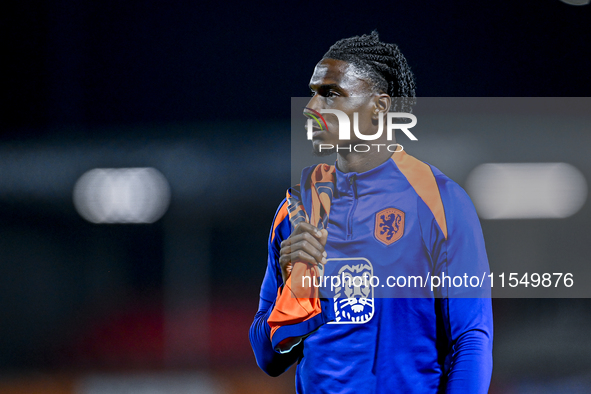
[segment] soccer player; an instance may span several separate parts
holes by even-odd
[[[312,134],[312,146],[319,154],[322,147],[339,147],[335,166],[321,165],[304,169],[300,185],[290,188],[276,213],[269,237],[267,270],[261,287],[259,309],[250,330],[250,339],[258,365],[271,376],[277,376],[297,362],[296,387],[298,393],[483,393],[488,391],[492,369],[492,314],[490,297],[473,296],[465,280],[470,274],[485,276],[489,270],[481,228],[473,205],[464,190],[433,166],[418,160],[399,148],[393,153],[385,132],[376,140],[368,141],[354,132],[348,141],[339,140],[339,124],[336,116],[325,115],[326,127],[316,125]],[[327,109],[339,109],[353,121],[356,112],[360,135],[376,135],[387,112],[410,112],[415,95],[414,77],[397,45],[380,42],[377,32],[344,39],[334,44],[316,66],[310,81],[312,97],[304,113],[311,116]],[[343,278],[377,276],[384,284],[387,274],[395,272],[397,278],[420,280],[449,278],[447,287],[405,287],[398,281],[397,297],[374,297],[377,289],[343,282],[336,286],[334,298],[323,298],[312,287],[306,288],[298,284],[303,275],[321,278],[330,272]],[[464,283],[454,290],[450,277],[464,277]],[[370,146],[371,150],[353,149],[360,142]]]

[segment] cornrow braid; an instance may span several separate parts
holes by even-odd
[[[414,76],[404,57],[396,44],[380,42],[378,33],[375,29],[370,35],[356,36],[339,40],[329,49],[323,57],[332,59],[345,61],[353,65],[374,83],[373,89],[387,93],[393,100],[390,110],[396,112],[411,112],[416,100]]]

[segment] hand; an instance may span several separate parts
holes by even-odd
[[[279,263],[280,263],[283,280],[285,284],[290,275],[295,262],[307,262],[313,264],[325,264],[327,255],[325,249],[328,233],[326,229],[321,230],[305,222],[301,222],[296,227],[291,235],[285,240],[281,244]]]

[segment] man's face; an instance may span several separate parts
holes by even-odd
[[[376,95],[367,79],[363,78],[354,66],[344,61],[331,59],[324,59],[316,66],[309,85],[313,95],[307,106],[316,111],[323,109],[339,109],[349,116],[351,127],[353,127],[353,113],[357,112],[359,116],[359,131],[364,134],[374,134],[377,127],[375,120],[375,104],[374,99]],[[356,137],[351,129],[351,140],[339,141],[339,125],[336,115],[330,114],[324,114],[328,130],[321,129],[314,122],[314,130],[312,135],[314,152],[321,155],[334,153],[323,148],[320,153],[320,144],[326,144],[346,146],[357,141]],[[303,114],[309,113],[306,109]]]

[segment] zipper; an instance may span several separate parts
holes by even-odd
[[[351,239],[353,235],[352,233],[352,229],[353,215],[356,208],[358,196],[357,195],[357,186],[355,180],[357,175],[353,174],[349,179],[349,183],[351,186],[353,190],[353,202],[350,210],[348,215],[347,224],[346,238]]]

